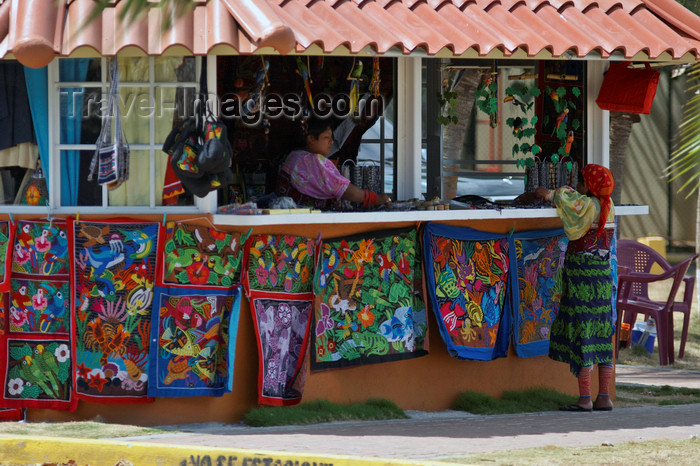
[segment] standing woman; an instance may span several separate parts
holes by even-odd
[[[389,196],[382,193],[378,194],[355,186],[341,174],[333,162],[328,159],[333,143],[333,134],[330,120],[312,117],[307,120],[302,120],[299,127],[296,145],[296,149],[289,153],[279,171],[277,195],[290,197],[299,205],[306,205],[321,209],[327,209],[329,201],[333,199],[340,199],[359,203],[364,207],[368,207],[385,204],[391,202]]]
[[[540,187],[535,191],[535,195],[554,203],[569,241],[565,257],[562,277],[563,281],[562,296],[558,313],[551,327],[549,354],[551,359],[569,364],[571,372],[578,378],[579,398],[577,402],[558,408],[564,411],[612,411],[612,403],[609,397],[609,384],[613,369],[613,349],[612,296],[613,282],[610,259],[610,247],[614,232],[613,228],[606,228],[606,222],[614,222],[614,207],[610,197],[614,187],[614,179],[610,170],[600,165],[589,164],[582,169],[583,183],[579,184],[576,191],[569,187],[563,187],[553,191]],[[590,385],[591,373],[596,363],[599,371],[599,391],[596,400],[592,402]]]

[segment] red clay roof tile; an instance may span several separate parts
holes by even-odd
[[[526,56],[580,58],[622,58],[640,60],[671,60],[694,61],[700,59],[700,19],[673,0],[196,0],[194,9],[184,17],[175,19],[165,32],[162,27],[168,18],[160,8],[153,8],[145,15],[125,25],[118,17],[125,0],[117,0],[93,22],[83,28],[83,22],[94,6],[94,0],[63,0],[48,6],[46,0],[0,0],[0,57],[17,58],[29,66],[42,66],[56,56],[70,56],[77,53],[111,56],[126,49],[150,55],[173,53],[203,55],[211,53],[270,53],[407,54],[473,57]]]

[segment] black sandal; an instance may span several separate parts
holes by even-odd
[[[590,412],[594,409],[589,408],[585,408],[575,403],[574,403],[563,406],[560,406],[559,409],[560,411],[575,412]]]

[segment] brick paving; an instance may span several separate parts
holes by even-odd
[[[693,436],[700,437],[700,404],[693,405],[617,408],[611,412],[571,413],[558,411],[508,415],[475,415],[454,411],[430,413],[408,411],[412,419],[402,420],[362,422],[342,422],[305,426],[292,426],[265,428],[253,428],[237,424],[232,425],[211,423],[172,427],[189,432],[134,438],[140,442],[247,449],[308,454],[397,458],[408,460],[429,460],[486,452],[542,446],[588,446],[660,439],[686,439]],[[683,386],[700,389],[700,372],[683,371],[642,367],[617,366],[617,383]]]

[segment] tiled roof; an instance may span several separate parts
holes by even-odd
[[[119,52],[154,55],[167,54],[218,54],[276,53],[418,55],[475,58],[622,58],[635,60],[692,61],[700,59],[700,18],[672,0],[197,0],[193,11],[175,21],[169,30],[162,32],[165,13],[159,8],[153,8],[139,20],[127,25],[119,21],[118,14],[125,1],[116,0],[91,24],[83,26],[84,20],[94,7],[93,0],[0,0],[0,57],[15,57],[29,66],[42,66],[55,56],[113,55]]]

